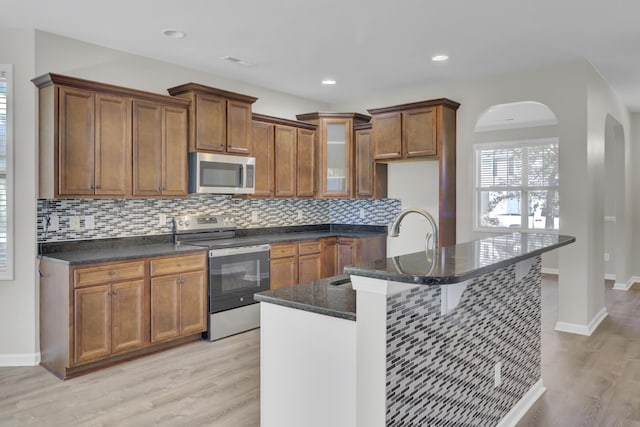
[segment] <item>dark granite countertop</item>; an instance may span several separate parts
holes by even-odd
[[[371,263],[345,267],[344,273],[393,281],[429,285],[439,285],[457,283],[473,278],[574,242],[575,238],[571,236],[536,233],[517,233],[495,236],[440,248],[433,253],[419,252],[375,261]]]
[[[332,277],[309,282],[289,287],[266,291],[253,295],[256,301],[271,303],[302,310],[350,320],[356,320],[356,297],[355,292],[350,285],[350,279],[348,275],[340,275]]]
[[[135,258],[159,256],[204,251],[205,248],[194,244],[184,243],[176,246],[172,243],[173,235],[155,235],[134,237],[45,243],[40,246],[40,256],[52,260],[75,265],[126,260]],[[386,226],[340,225],[325,225],[318,225],[248,229],[237,230],[234,238],[215,240],[212,247],[217,248],[255,245],[320,239],[326,237],[346,237],[365,238],[386,234]]]
[[[198,252],[204,252],[206,248],[196,246],[184,245],[175,245],[171,243],[160,244],[138,245],[115,247],[107,247],[50,253],[45,255],[41,255],[42,258],[58,262],[74,265],[78,265],[119,261],[137,258],[144,258],[160,256],[179,255]]]

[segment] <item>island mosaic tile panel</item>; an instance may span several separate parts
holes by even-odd
[[[541,377],[541,282],[540,275],[541,257],[536,257],[528,273],[516,283],[515,264],[473,279],[466,288],[457,307],[445,315],[441,315],[441,294],[443,286],[422,286],[390,297],[387,303],[387,405],[386,426],[495,426]],[[502,385],[494,388],[494,367],[497,362],[502,362]]]
[[[226,195],[192,195],[184,199],[80,199],[38,200],[37,209],[37,229],[39,242],[67,241],[164,234],[172,233],[171,217],[188,214],[226,214],[234,217],[238,227],[242,229],[303,225],[330,224],[351,224],[386,225],[390,223],[400,210],[400,202],[396,199],[365,200],[347,199],[337,201],[322,199],[250,199],[236,198]],[[45,230],[45,218],[57,215],[59,222],[58,230]],[[79,227],[71,228],[71,217],[79,217]],[[160,214],[164,214],[169,221],[160,225]],[[86,217],[93,217],[93,229],[90,221]],[[360,217],[361,209],[365,218]]]

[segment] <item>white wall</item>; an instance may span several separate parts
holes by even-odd
[[[261,98],[254,105],[254,112],[286,118],[295,118],[295,114],[328,109],[326,105],[262,88],[224,79],[202,72],[97,46],[39,31],[0,29],[0,62],[14,64],[16,117],[15,124],[15,237],[15,281],[0,281],[0,366],[23,365],[33,365],[39,362],[39,335],[38,331],[39,313],[36,259],[36,179],[37,175],[36,138],[36,108],[37,92],[30,80],[44,73],[52,72],[164,94],[167,88],[189,82],[195,82]]]
[[[558,119],[557,133],[560,149],[560,233],[576,236],[577,242],[558,250],[560,262],[560,298],[558,321],[584,330],[604,307],[602,282],[603,272],[603,191],[602,186],[604,125],[607,114],[611,114],[624,128],[628,148],[629,121],[626,109],[588,63],[582,59],[562,64],[490,78],[439,86],[417,86],[390,93],[376,93],[366,98],[331,106],[333,110],[358,111],[435,98],[446,97],[461,103],[457,116],[457,241],[469,241],[482,235],[473,231],[473,143],[478,139],[473,131],[477,118],[491,105],[527,100],[540,102],[550,107]],[[636,206],[633,218],[639,218]]]
[[[34,35],[32,30],[0,29],[0,62],[14,65],[14,189],[14,237],[14,281],[0,281],[0,366],[9,365],[31,365],[39,362],[38,347],[38,312],[36,279],[36,189],[35,114],[36,110],[35,95],[36,91],[30,80],[34,73]]]
[[[402,209],[409,208],[424,208],[433,216],[437,225],[438,221],[439,177],[439,165],[437,161],[421,161],[417,162],[397,162],[388,164],[388,197],[401,200]],[[426,219],[416,214],[411,214],[403,219],[399,237],[388,238],[387,252],[389,257],[425,250],[425,235],[432,230]]]
[[[119,51],[36,30],[36,76],[51,72],[168,95],[167,89],[184,83],[194,82],[259,98],[253,106],[253,112],[291,119],[295,119],[296,114],[327,110],[328,105],[259,87],[171,64]]]

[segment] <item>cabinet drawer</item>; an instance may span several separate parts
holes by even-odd
[[[144,277],[144,261],[140,261],[121,263],[107,264],[94,267],[84,268],[78,268],[74,270],[74,287],[76,288],[103,283],[107,283],[132,279],[140,278]]]
[[[297,244],[293,243],[294,244],[289,244],[271,245],[270,255],[272,259],[295,256],[297,253]]]
[[[206,268],[206,258],[204,253],[159,259],[154,259],[150,261],[150,272],[151,276],[155,276],[180,273],[186,271],[198,270]]]
[[[311,254],[320,253],[321,249],[320,241],[310,241],[308,242],[303,242],[299,243],[299,255],[304,255]]]

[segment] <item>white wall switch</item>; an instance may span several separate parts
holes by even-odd
[[[84,217],[85,221],[85,229],[94,229],[95,227],[95,219],[93,215],[87,215]]]
[[[494,367],[494,387],[499,387],[502,383],[501,372],[502,364],[501,362],[497,362]]]
[[[159,213],[158,216],[158,225],[161,226],[165,226],[167,222],[167,218],[166,214],[163,213]]]
[[[60,227],[59,223],[59,219],[58,215],[52,214],[49,218],[49,224],[47,230],[50,231],[58,231]],[[46,217],[45,220],[46,222]]]
[[[364,219],[365,217],[365,212],[364,208],[360,208],[359,213],[359,217],[360,219]]]
[[[69,219],[69,226],[70,230],[80,230],[80,217],[78,216],[70,216]]]
[[[303,218],[303,213],[301,209],[298,209],[297,212],[297,220],[302,220]]]
[[[254,222],[258,222],[258,211],[252,211],[251,216],[251,221]]]
[[[606,262],[610,261],[610,254],[608,253],[604,253],[604,261]]]

